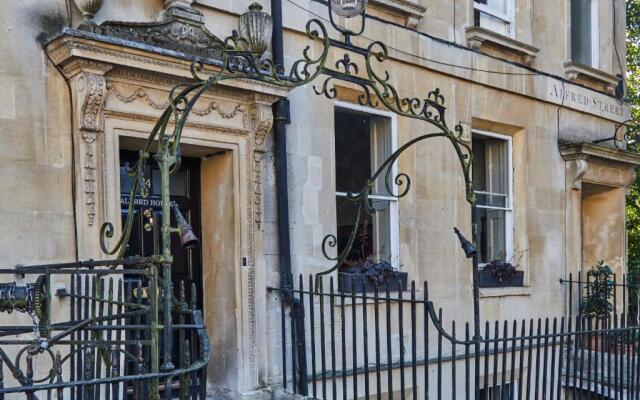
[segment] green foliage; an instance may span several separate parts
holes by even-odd
[[[615,289],[614,274],[610,267],[600,260],[596,265],[591,268],[587,273],[587,293],[581,302],[580,307],[582,314],[591,315],[601,318],[606,318],[613,309],[613,305],[611,301]]]
[[[629,286],[629,307],[628,314],[636,323],[640,323],[640,270],[637,263],[635,263],[633,268],[630,267],[626,282]]]
[[[632,121],[640,121],[640,0],[627,0],[626,4],[627,20],[627,37],[626,41],[627,57],[627,98],[631,106]],[[627,199],[627,220],[629,273],[640,273],[640,180],[636,180]],[[632,122],[627,130],[627,134],[630,141],[628,150],[640,153],[640,126]]]

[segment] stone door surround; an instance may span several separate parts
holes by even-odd
[[[168,103],[168,91],[176,84],[191,79],[190,66],[193,58],[176,51],[153,47],[135,42],[73,29],[66,28],[45,47],[55,64],[63,71],[72,91],[73,135],[74,146],[76,205],[79,254],[81,259],[104,258],[99,245],[99,230],[104,221],[111,221],[120,230],[119,177],[118,156],[120,142],[129,136],[139,139],[146,136]],[[266,139],[273,124],[272,103],[286,95],[285,90],[265,84],[249,81],[235,81],[229,86],[222,84],[199,100],[184,131],[184,142],[205,152],[207,147],[234,151],[234,184],[238,208],[235,221],[239,242],[236,246],[238,302],[238,391],[249,391],[259,387],[258,373],[263,362],[259,348],[263,339],[256,333],[264,330],[265,300],[264,285],[264,261],[261,255],[262,191],[262,155],[266,150]],[[215,67],[208,65],[207,69],[214,71]]]

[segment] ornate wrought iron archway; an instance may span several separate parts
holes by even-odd
[[[152,159],[160,168],[162,187],[162,214],[168,216],[172,212],[169,199],[169,176],[180,167],[182,132],[199,97],[225,80],[252,80],[291,89],[320,81],[314,88],[316,94],[332,99],[337,96],[336,81],[348,82],[362,90],[357,102],[372,107],[382,107],[401,116],[426,122],[434,130],[409,140],[386,159],[357,193],[349,193],[347,198],[357,206],[355,228],[366,213],[375,213],[368,199],[376,180],[383,177],[389,195],[400,198],[409,192],[412,179],[405,173],[393,174],[393,165],[404,152],[419,142],[438,137],[448,139],[460,162],[467,200],[473,211],[475,200],[470,173],[472,162],[471,148],[462,138],[463,129],[459,124],[452,128],[447,125],[445,99],[438,88],[428,92],[423,98],[402,97],[392,83],[392,76],[383,66],[390,56],[384,43],[377,41],[364,48],[354,46],[350,39],[358,33],[342,30],[344,41],[331,39],[324,24],[316,18],[306,23],[306,35],[310,43],[288,71],[262,55],[266,47],[249,32],[235,33],[218,45],[221,58],[218,65],[208,65],[196,60],[190,68],[194,81],[177,85],[170,92],[170,105],[166,108],[150,133],[136,163],[127,170],[132,177],[128,213],[121,235],[116,239],[114,225],[108,221],[102,225],[100,241],[103,252],[116,259],[103,262],[84,262],[19,268],[15,270],[0,270],[4,274],[38,274],[44,276],[31,286],[19,287],[13,284],[0,286],[0,311],[9,312],[15,309],[32,314],[33,326],[0,327],[0,336],[27,332],[37,326],[34,339],[16,340],[0,340],[0,345],[21,346],[14,361],[1,349],[0,356],[16,376],[20,386],[4,388],[0,378],[0,393],[56,391],[61,395],[67,387],[80,396],[83,386],[107,385],[113,393],[127,392],[126,382],[149,382],[139,391],[133,386],[135,394],[158,399],[162,391],[170,397],[172,381],[177,380],[181,397],[203,388],[204,378],[195,389],[196,375],[207,364],[211,352],[201,313],[195,306],[195,301],[187,302],[184,295],[175,295],[171,280],[172,257],[170,247],[171,234],[178,233],[184,245],[192,245],[195,240],[188,225],[177,209],[173,211],[180,226],[172,228],[169,218],[162,218],[162,248],[160,253],[148,258],[123,259],[133,226],[133,207],[136,196],[147,197],[143,167]],[[46,283],[54,273],[70,275],[75,283],[71,292],[57,294],[73,299],[72,306],[83,307],[77,311],[78,320],[57,324],[50,323],[51,291]],[[104,290],[112,291],[122,274],[135,274],[148,281],[148,289],[144,296],[140,287],[135,297],[104,295]],[[345,260],[350,251],[357,233],[356,229],[351,234],[346,247],[335,256],[329,254],[337,246],[337,238],[330,234],[322,241],[322,251],[327,258],[335,262],[333,267],[317,275],[316,280],[336,270]],[[45,354],[53,361],[50,373],[42,378],[33,378],[33,357]],[[62,371],[65,362],[74,360],[73,354],[82,354],[83,366],[70,365],[71,370],[77,370],[70,380],[64,382]],[[176,367],[173,352],[174,334],[193,341],[180,351],[181,356]],[[474,297],[476,338],[480,338],[476,267],[474,268]],[[259,7],[253,6],[245,18],[264,21],[266,17]],[[459,235],[467,256],[477,263],[474,246]],[[344,51],[344,56],[330,66],[331,50]],[[53,346],[71,346],[68,356],[53,352]],[[128,374],[120,374],[119,366],[123,361],[133,365]],[[130,339],[129,332],[138,332],[142,336]],[[26,357],[26,373],[22,366],[22,356]],[[360,63],[353,60],[352,56],[361,57]],[[105,376],[94,376],[103,369]],[[394,193],[395,184],[401,189]]]

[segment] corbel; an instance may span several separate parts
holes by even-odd
[[[582,190],[582,179],[588,170],[589,165],[587,160],[581,159],[576,159],[568,162],[568,167],[569,179],[571,179],[571,188],[574,190]]]

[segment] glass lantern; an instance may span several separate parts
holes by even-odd
[[[336,14],[340,16],[348,18],[352,18],[362,14],[366,7],[368,0],[330,0],[331,10]]]

